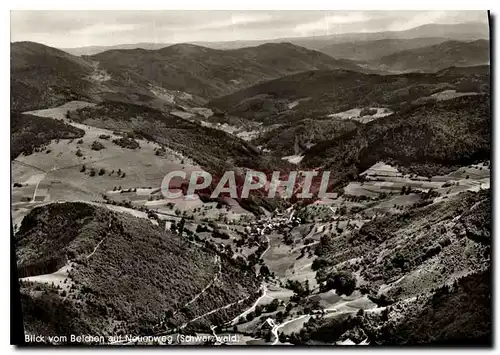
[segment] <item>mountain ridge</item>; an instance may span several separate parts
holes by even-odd
[[[134,49],[128,50],[111,50],[92,56],[77,57],[57,49],[33,42],[16,42],[11,44],[11,105],[14,110],[23,111],[57,106],[72,100],[88,101],[96,103],[106,100],[120,100],[133,103],[138,103],[161,109],[165,108],[180,107],[172,97],[182,95],[181,101],[190,101],[199,106],[204,99],[220,96],[265,80],[273,79],[288,74],[319,68],[343,68],[356,69],[364,72],[369,70],[358,66],[352,61],[338,61],[323,53],[312,51],[293,45],[278,44],[271,48],[258,48],[256,52],[266,52],[264,61],[259,54],[251,55],[256,49],[233,52],[219,50],[188,44],[178,44],[157,50]],[[281,68],[279,64],[284,61],[288,63],[286,68]],[[286,55],[280,53],[280,49],[286,49]]]
[[[419,71],[423,72],[427,71],[434,72],[439,71],[454,66],[465,67],[489,64],[489,42],[485,40],[477,40],[472,42],[448,41],[433,45],[396,52],[387,56],[380,57],[372,63],[378,65],[382,69],[386,68],[393,71]]]
[[[431,98],[432,94],[447,90],[455,90],[463,92],[487,92],[489,88],[489,76],[482,67],[473,67],[466,73],[457,69],[440,72],[442,74],[428,73],[408,73],[393,75],[386,75],[368,74],[344,70],[320,70],[299,73],[261,83],[233,93],[229,95],[211,100],[207,106],[223,111],[228,115],[238,116],[268,124],[283,123],[309,118],[325,119],[328,115],[362,106],[397,107],[411,104],[418,99]],[[292,107],[287,106],[293,103],[298,103]]]
[[[470,39],[489,38],[488,25],[477,22],[469,22],[460,24],[435,24],[418,26],[410,29],[399,31],[388,31],[361,33],[348,33],[337,35],[329,35],[302,37],[284,37],[271,39],[218,42],[194,41],[188,43],[196,44],[209,47],[216,49],[234,49],[257,45],[265,43],[276,42],[291,42],[305,47],[309,49],[319,49],[329,44],[365,40],[375,40],[387,38],[398,38],[433,37],[443,31],[443,38]],[[110,46],[97,46],[70,48],[61,49],[76,55],[91,55],[116,47],[127,48],[147,47],[151,49],[157,49],[174,44],[172,43],[146,43],[142,43],[114,45]]]

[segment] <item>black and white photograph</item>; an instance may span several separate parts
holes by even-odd
[[[10,147],[11,289],[11,339],[21,346],[156,347],[241,346],[335,348],[346,345],[376,347],[493,347],[492,210],[492,80],[490,39],[494,17],[488,10],[283,10],[11,10],[10,15]]]

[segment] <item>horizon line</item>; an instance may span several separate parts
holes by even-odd
[[[417,26],[402,30],[375,31],[357,32],[349,32],[333,34],[314,35],[304,36],[282,37],[266,38],[246,39],[232,40],[226,41],[222,40],[206,41],[199,41],[163,42],[157,42],[153,41],[149,42],[120,43],[105,45],[94,45],[70,47],[61,47],[39,42],[38,43],[62,50],[67,49],[99,48],[119,46],[128,46],[144,44],[164,44],[168,46],[178,44],[194,44],[227,43],[248,42],[269,41],[290,40],[297,39],[329,37],[334,38],[340,36],[346,36],[356,34],[392,33],[395,33],[409,31],[418,28],[431,25],[442,26],[452,26],[470,24],[483,24],[482,22],[474,21],[467,21],[469,22],[451,23],[429,23]],[[25,42],[35,42],[27,40],[25,41],[16,41],[10,43]],[[432,38],[430,37],[415,37],[418,38]],[[440,37],[442,36],[436,35],[435,37]],[[488,28],[489,24],[487,24]]]

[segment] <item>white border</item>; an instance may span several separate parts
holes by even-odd
[[[1,98],[4,115],[0,120],[2,139],[0,139],[2,160],[2,167],[6,170],[1,175],[1,209],[0,213],[1,223],[4,232],[1,239],[2,253],[2,280],[3,290],[7,289],[6,285],[10,285],[10,237],[8,229],[10,225],[10,131],[9,119],[10,87],[9,83],[10,59],[10,37],[9,30],[10,18],[9,9],[21,10],[50,9],[86,10],[91,9],[129,9],[134,10],[161,9],[194,10],[198,9],[241,10],[259,9],[264,10],[364,10],[441,10],[445,9],[456,10],[470,10],[491,9],[493,15],[500,12],[495,10],[498,6],[498,1],[450,1],[421,0],[417,2],[387,1],[358,1],[338,2],[313,0],[303,1],[285,1],[272,3],[264,0],[254,0],[247,2],[224,1],[219,0],[203,1],[184,0],[179,2],[125,1],[115,2],[99,0],[87,0],[83,2],[56,1],[52,0],[39,1],[31,0],[29,1],[10,1],[1,3],[7,8],[1,12],[1,42],[4,49],[2,60],[1,82],[2,92]],[[10,343],[10,308],[9,295],[4,291],[2,295],[3,310],[1,320],[2,337],[1,344],[5,346]],[[498,104],[498,89],[496,76],[493,85],[497,90],[494,91],[494,108],[493,117],[496,117],[496,108]],[[176,351],[188,351],[194,353],[201,353],[205,350],[200,348],[192,349],[183,348]],[[255,348],[247,349],[241,347],[236,350],[257,353],[261,350]],[[430,352],[453,353],[457,350],[428,350]],[[498,154],[494,154],[493,167],[497,168],[499,161]],[[494,266],[495,272],[495,287],[498,281],[497,261]],[[381,352],[388,349],[375,350],[370,348],[362,347],[357,349]],[[331,350],[323,348],[323,350],[343,353],[347,351],[336,348]],[[500,212],[495,208],[494,221],[498,221]],[[495,124],[495,137],[499,136],[499,125]],[[307,353],[310,349],[295,349],[299,353]],[[498,186],[497,182],[498,174],[494,174],[494,186]],[[494,34],[494,48],[498,48],[497,38]],[[166,349],[157,349],[157,351],[173,351],[174,347]],[[14,351],[14,347],[8,345],[8,353]],[[495,301],[495,320],[498,306]],[[499,326],[493,328],[497,336]],[[498,196],[495,188],[494,197],[496,201]],[[492,64],[496,68],[496,55]],[[84,350],[72,350],[82,354]],[[494,246],[498,245],[499,241],[494,241]],[[107,353],[111,350],[100,350]],[[496,26],[500,26],[498,19]],[[146,351],[155,351],[150,348]],[[497,291],[492,294],[497,296]],[[34,352],[30,349],[28,353]],[[416,349],[411,351],[420,351]]]

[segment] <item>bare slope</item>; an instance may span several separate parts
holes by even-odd
[[[166,146],[191,158],[203,167],[214,173],[225,167],[243,166],[253,168],[257,168],[266,164],[259,151],[252,145],[234,136],[222,131],[200,125],[147,107],[117,102],[106,101],[94,107],[83,108],[71,114],[71,120],[93,126],[120,131],[148,139]]]

